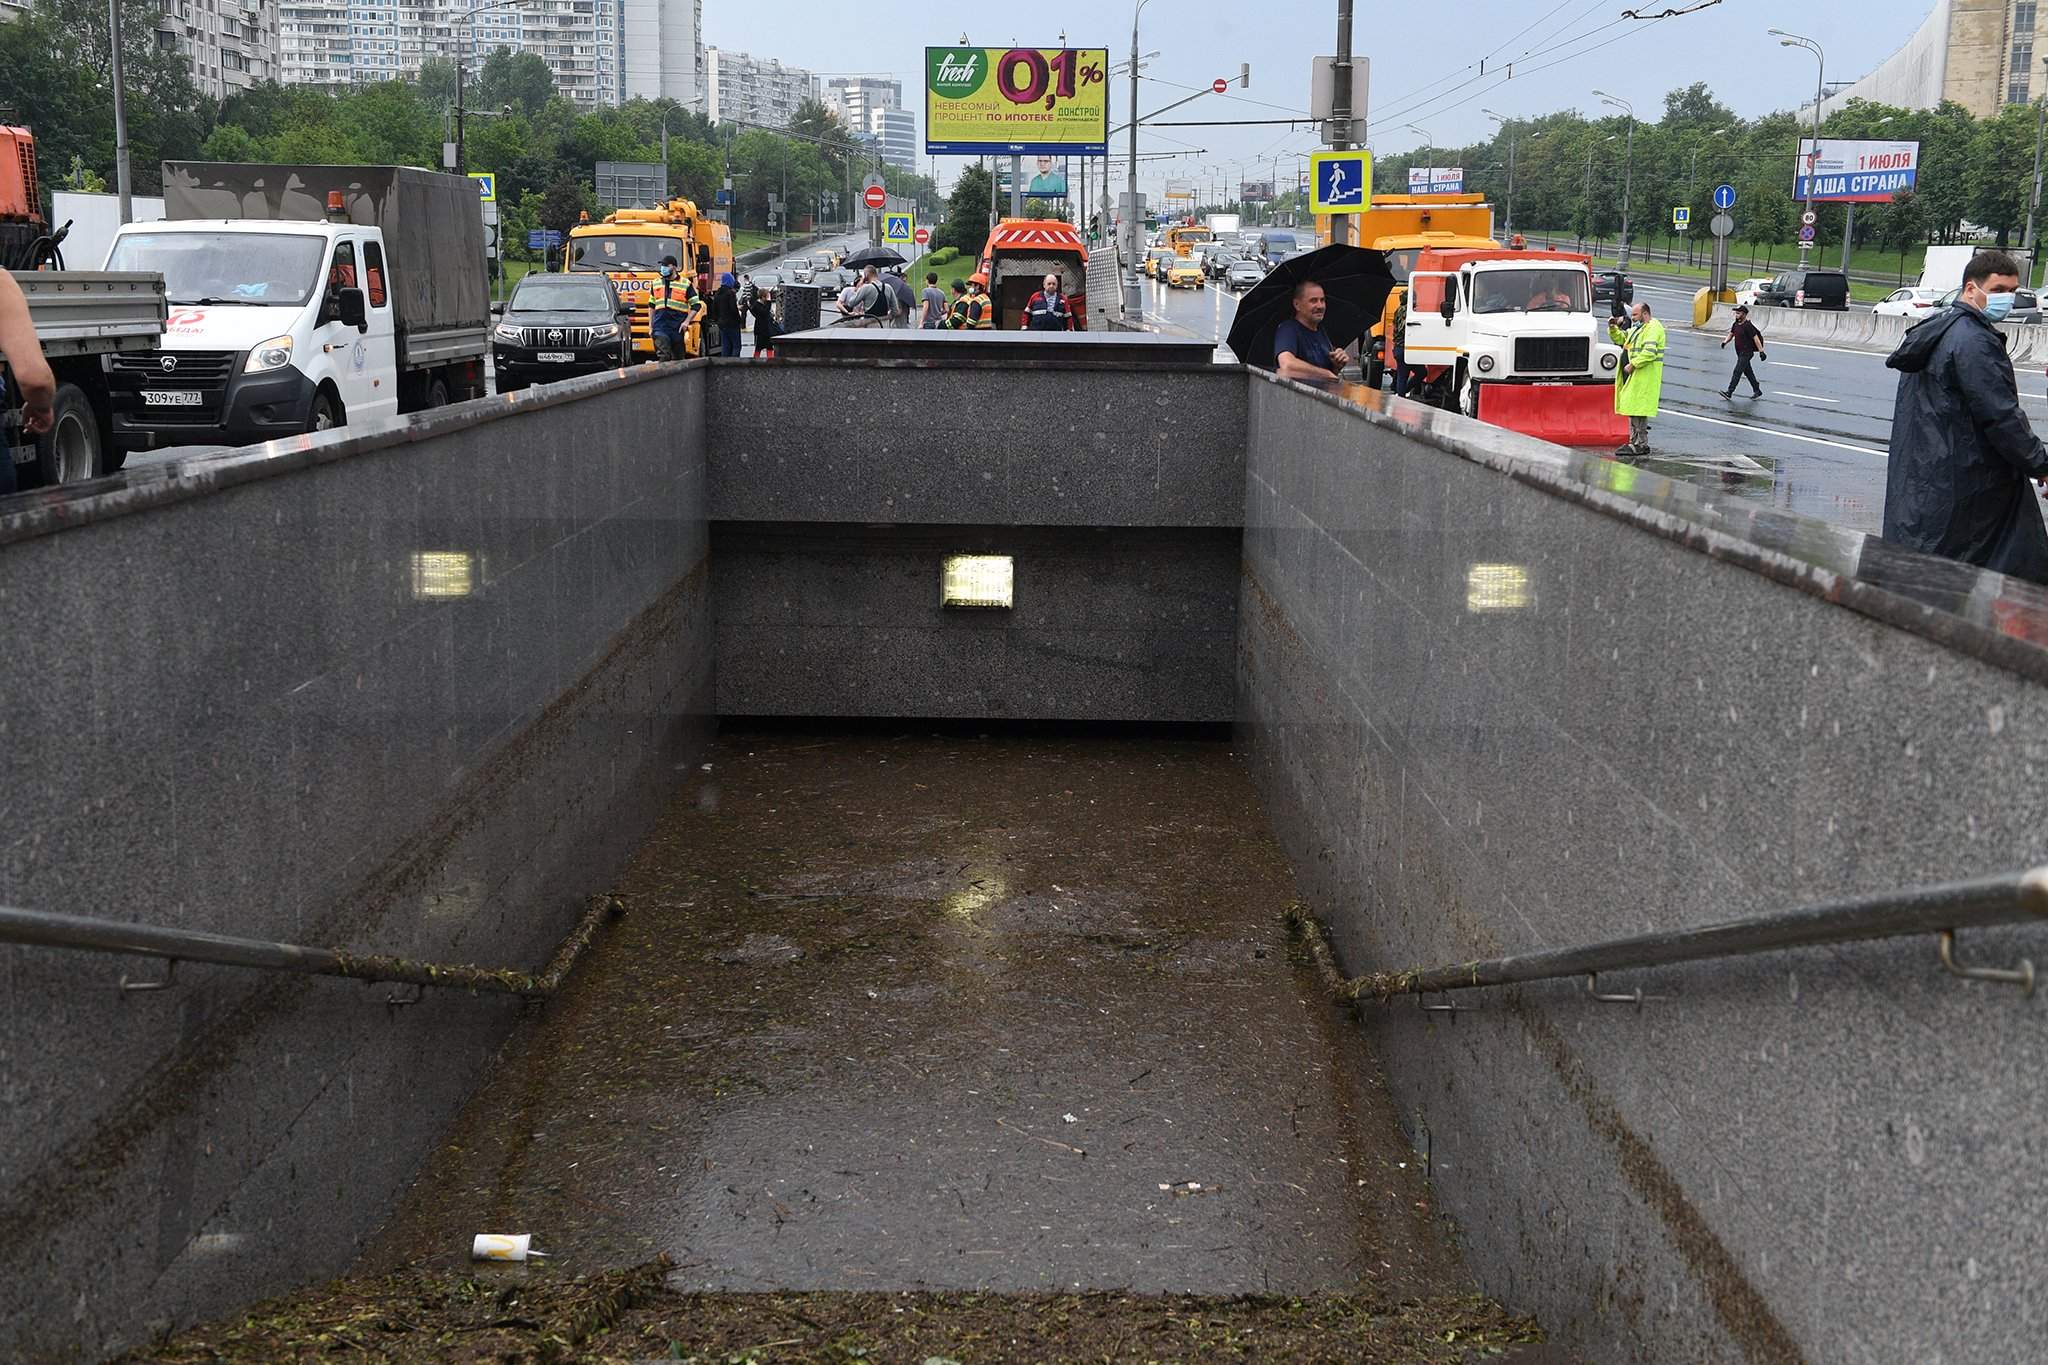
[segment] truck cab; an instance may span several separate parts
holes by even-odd
[[[1425,396],[1440,406],[1567,444],[1595,444],[1607,441],[1613,426],[1611,387],[1622,354],[1591,307],[1591,260],[1581,254],[1478,249],[1430,250],[1421,251],[1409,276],[1405,347],[1408,364],[1426,372]]]
[[[676,259],[681,277],[709,276],[715,288],[719,277],[733,269],[730,229],[723,223],[703,216],[693,201],[674,199],[656,209],[616,211],[597,223],[585,220],[570,230],[563,269],[570,273],[600,272],[608,275],[632,315],[633,352],[642,359],[654,358],[650,304],[660,284],[659,267],[664,256]]]

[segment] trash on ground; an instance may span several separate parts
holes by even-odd
[[[531,1258],[544,1258],[549,1254],[531,1247],[532,1234],[499,1234],[479,1233],[473,1239],[472,1260],[522,1262]]]

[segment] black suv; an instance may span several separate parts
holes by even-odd
[[[1849,305],[1850,291],[1847,276],[1838,270],[1795,270],[1782,273],[1756,291],[1756,301],[1761,306],[1847,311]]]
[[[1596,306],[1603,303],[1610,305],[1611,312],[1619,312],[1633,301],[1633,280],[1621,271],[1615,270],[1593,274],[1591,301]]]
[[[602,274],[534,274],[520,280],[492,332],[497,391],[503,393],[515,392],[538,383],[626,367],[632,363],[631,319],[609,278]]]

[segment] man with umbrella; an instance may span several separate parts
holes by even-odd
[[[1323,328],[1328,306],[1325,286],[1314,280],[1303,280],[1295,285],[1292,295],[1294,317],[1281,323],[1274,333],[1276,368],[1281,377],[1314,383],[1334,381],[1351,359],[1348,352],[1334,345]]]

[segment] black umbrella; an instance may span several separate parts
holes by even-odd
[[[883,267],[906,264],[906,258],[892,249],[885,246],[871,246],[843,259],[841,264],[848,268],[858,269],[870,266]]]
[[[1294,317],[1293,294],[1298,283],[1311,280],[1324,286],[1328,305],[1323,327],[1335,345],[1352,350],[1355,359],[1360,354],[1357,344],[1381,316],[1387,297],[1397,285],[1381,251],[1335,244],[1284,260],[1241,298],[1226,343],[1241,362],[1269,369],[1277,368],[1273,339],[1279,324]]]

